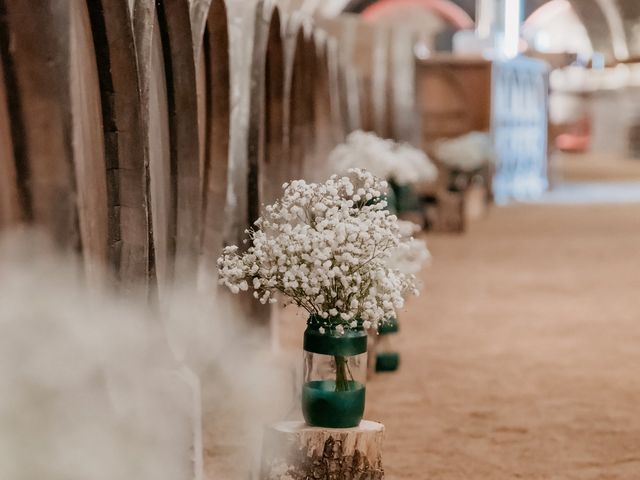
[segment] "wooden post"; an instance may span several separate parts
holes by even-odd
[[[278,423],[268,428],[264,438],[260,480],[303,480],[310,479],[343,480],[378,480],[384,478],[384,471],[382,467],[382,449],[384,426],[379,423],[363,420],[357,428],[341,429],[328,429],[308,426],[302,421],[286,421]]]

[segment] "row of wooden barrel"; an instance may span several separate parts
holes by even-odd
[[[255,3],[246,125],[241,155],[233,151],[233,91],[241,73],[231,71],[230,54],[243,49],[230,33],[229,15],[224,0],[48,0],[34,3],[21,0],[1,0],[0,9],[0,230],[19,225],[33,225],[47,232],[60,247],[81,253],[89,280],[99,278],[105,269],[124,290],[136,285],[161,288],[176,278],[194,279],[198,270],[212,271],[224,242],[236,242],[240,231],[260,214],[261,204],[275,199],[284,180],[303,176],[311,179],[330,151],[349,131],[360,126],[361,112],[351,99],[358,96],[358,75],[340,52],[335,38],[303,18],[281,12],[275,5],[261,1]]]

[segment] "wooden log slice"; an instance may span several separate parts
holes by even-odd
[[[384,425],[366,420],[361,422],[360,427],[345,429],[327,429],[307,426],[303,421],[284,421],[267,428],[264,438],[260,480],[305,480],[309,479],[328,480],[376,480],[384,478],[384,471],[382,467],[382,448],[384,432]]]

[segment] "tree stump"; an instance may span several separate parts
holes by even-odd
[[[437,199],[436,216],[433,223],[433,230],[437,232],[450,233],[460,233],[464,232],[465,228],[464,201],[464,192],[454,192],[442,191],[438,193]]]
[[[302,421],[284,421],[271,426],[265,431],[260,480],[377,480],[385,478],[382,466],[382,448],[384,429],[382,424],[364,420],[358,427],[346,429],[328,429],[308,426]]]

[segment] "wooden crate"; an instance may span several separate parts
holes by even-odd
[[[491,114],[491,75],[492,65],[490,61],[479,57],[461,57],[450,55],[442,55],[418,61],[416,65],[416,98],[422,126],[422,145],[425,150],[430,150],[435,141],[445,138],[452,138],[474,131],[486,131],[490,130]]]

